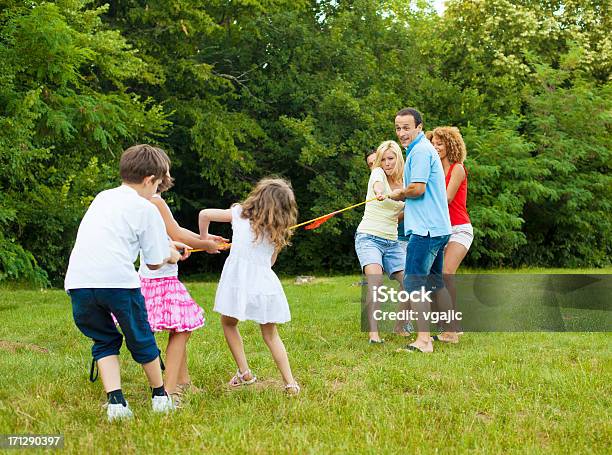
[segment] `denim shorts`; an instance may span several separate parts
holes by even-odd
[[[404,289],[409,292],[420,289],[422,285],[428,290],[435,291],[444,288],[443,273],[444,249],[448,242],[450,235],[439,236],[435,237],[412,234],[409,239],[404,274]]]
[[[388,240],[374,235],[357,232],[355,236],[355,249],[363,272],[365,265],[376,264],[382,266],[383,270],[390,278],[394,273],[403,271],[405,263],[406,251],[397,240]]]
[[[148,321],[144,298],[141,293],[140,288],[130,289],[95,288],[81,288],[67,291],[72,301],[73,316],[75,323],[82,333],[93,340],[92,355],[95,361],[111,355],[118,355],[125,335],[126,344],[134,360],[141,364],[151,362],[159,356],[159,350]],[[115,315],[123,334],[119,333],[110,313]]]

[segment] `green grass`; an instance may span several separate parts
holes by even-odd
[[[406,340],[388,335],[386,345],[370,347],[359,327],[360,276],[318,278],[315,283],[298,286],[284,279],[285,289],[291,305],[293,320],[280,329],[291,359],[293,370],[303,389],[299,397],[286,397],[277,371],[254,323],[240,325],[251,366],[262,381],[258,386],[230,392],[224,386],[236,370],[221,332],[218,315],[211,311],[216,283],[189,282],[188,288],[207,313],[207,326],[194,334],[189,346],[189,365],[194,381],[204,392],[187,398],[184,409],[171,416],[151,415],[145,376],[123,348],[122,353],[123,388],[137,418],[130,422],[107,424],[102,406],[105,397],[100,383],[89,384],[90,343],[73,325],[69,298],[61,291],[0,290],[0,433],[60,433],[65,435],[65,453],[207,452],[220,453],[411,453],[462,452],[491,453],[609,453],[611,436],[611,341],[610,333],[517,333],[465,334],[459,346],[439,345],[431,356],[395,352]],[[159,344],[164,347],[167,339],[160,335]]]

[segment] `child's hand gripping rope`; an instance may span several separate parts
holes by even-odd
[[[181,255],[185,255],[182,260],[186,259],[191,253],[198,252],[207,252],[210,254],[217,254],[221,251],[229,249],[231,244],[230,244],[228,239],[220,236],[209,234],[205,240],[209,240],[215,242],[215,246],[211,249],[206,249],[202,248],[194,249],[187,245],[183,244],[183,248],[177,250]]]

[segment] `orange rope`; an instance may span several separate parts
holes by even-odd
[[[357,207],[373,201],[377,199],[376,197],[344,208],[318,217],[289,227],[288,229],[296,229],[300,227],[314,222],[326,217],[330,215],[334,215]],[[225,250],[231,248],[231,243],[221,243],[219,250]],[[193,249],[189,251],[192,253],[206,251],[205,249]]]

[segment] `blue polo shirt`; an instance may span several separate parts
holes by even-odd
[[[416,198],[406,198],[404,210],[404,227],[406,235],[415,234],[421,236],[427,236],[436,237],[451,234],[451,227],[447,201],[444,171],[437,151],[425,137],[422,131],[409,145],[406,150],[406,163],[404,173],[404,180],[406,187],[411,183],[426,183],[424,194]]]

